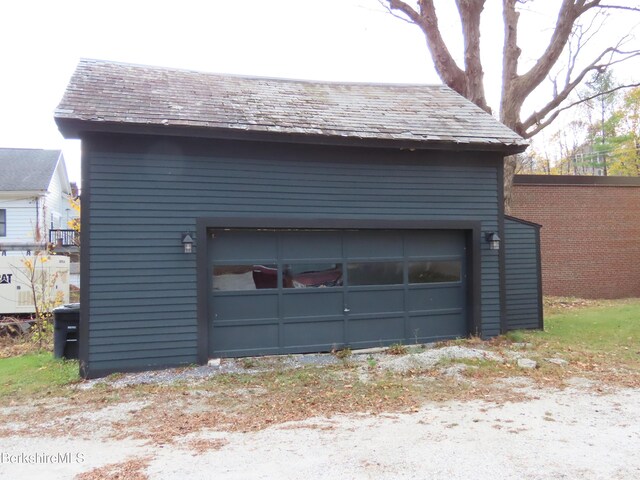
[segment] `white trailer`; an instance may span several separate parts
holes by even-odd
[[[34,296],[34,289],[39,304],[52,308],[69,302],[69,257],[39,254],[31,256],[0,256],[0,315],[25,314],[35,313]]]

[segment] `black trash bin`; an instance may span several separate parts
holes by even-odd
[[[80,303],[75,303],[66,305],[54,309],[54,358],[78,359],[78,354],[79,330],[80,326]]]

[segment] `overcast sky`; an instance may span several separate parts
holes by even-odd
[[[0,77],[0,147],[63,148],[71,181],[80,181],[79,142],[63,140],[53,120],[53,112],[80,57],[216,72],[325,80],[414,83],[441,83],[431,65],[423,36],[419,29],[389,15],[376,0],[185,0],[177,1],[119,0],[101,1],[79,0],[5,0],[0,3],[0,42],[3,73]],[[500,1],[488,0],[482,23],[482,46],[489,101],[495,109],[499,101],[500,63],[502,33]],[[529,26],[519,34],[523,61],[533,60],[544,46],[555,19],[547,8],[560,0],[537,0],[523,16],[521,23]],[[461,37],[453,10],[455,2],[447,0],[449,11],[441,10],[441,28],[454,45],[452,51],[460,52]],[[609,36],[613,39],[621,31],[631,31],[637,21],[631,14],[611,25]],[[633,75],[640,65],[636,62],[622,71],[621,76]]]

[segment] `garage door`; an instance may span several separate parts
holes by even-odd
[[[209,237],[208,252],[210,277],[209,326],[209,356],[219,357],[327,351],[341,347],[362,348],[398,343],[421,343],[467,335],[465,237],[463,231],[295,230],[211,230]]]

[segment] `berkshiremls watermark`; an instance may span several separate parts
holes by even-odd
[[[28,453],[24,452],[14,454],[6,452],[0,452],[0,464],[62,464],[83,463],[85,460],[85,454],[78,452],[59,452],[51,454],[38,452],[34,453],[32,452]]]

